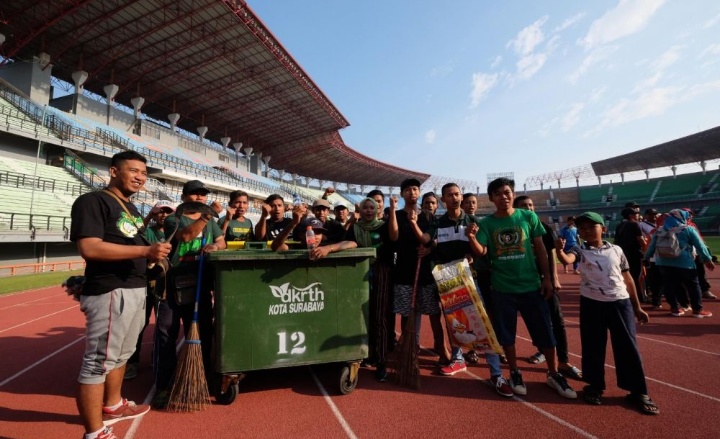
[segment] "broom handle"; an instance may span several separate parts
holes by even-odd
[[[417,292],[418,287],[420,270],[421,268],[422,256],[418,256],[418,260],[417,263],[415,276],[414,280],[413,291],[411,302],[411,309],[414,311]]]
[[[199,258],[199,266],[197,283],[196,290],[195,301],[194,305],[193,322],[197,322],[199,317],[199,304],[200,296],[202,288],[202,283],[204,263],[204,252],[202,251],[206,243],[206,238],[204,235],[201,242],[201,250]]]

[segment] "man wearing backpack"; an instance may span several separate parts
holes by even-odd
[[[684,311],[678,307],[677,293],[684,287],[688,292],[694,317],[701,318],[711,317],[712,313],[702,309],[702,297],[693,255],[693,247],[709,271],[715,270],[709,251],[699,236],[695,228],[687,224],[689,216],[688,212],[678,209],[673,209],[666,217],[663,226],[656,231],[644,256],[646,262],[654,255],[656,264],[661,270],[666,298],[671,307],[671,315],[678,317],[684,315]]]

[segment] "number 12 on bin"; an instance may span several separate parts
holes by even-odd
[[[305,340],[305,334],[302,332],[293,332],[290,336],[290,342],[295,342],[289,353],[292,355],[297,355],[302,354],[306,351]],[[287,346],[288,344],[288,339],[287,332],[283,331],[277,333],[279,345],[278,354],[288,354]]]

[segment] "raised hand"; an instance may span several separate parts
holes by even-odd
[[[210,206],[216,213],[220,214],[223,210],[221,203],[216,200],[214,200],[210,205]]]
[[[389,202],[390,210],[392,211],[397,210],[398,198],[393,196],[389,197]]]

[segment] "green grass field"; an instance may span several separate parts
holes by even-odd
[[[719,256],[720,256],[720,236],[705,236],[704,239],[706,243],[706,244],[714,255]]]
[[[0,294],[4,294],[9,293],[33,289],[51,286],[60,286],[68,276],[82,274],[82,270],[75,270],[73,271],[67,271],[27,275],[23,275],[4,277],[0,278]],[[715,255],[720,255],[720,236],[708,236],[704,238],[708,246]]]
[[[72,275],[77,275],[82,274],[83,270],[74,270],[72,271],[65,271],[37,274],[10,276],[0,278],[0,294],[3,294],[33,289],[51,286],[60,286],[65,279]]]

